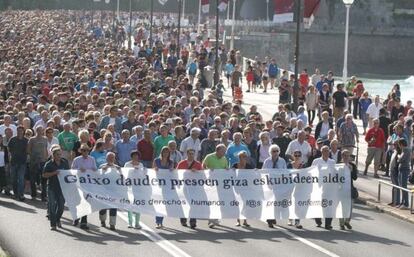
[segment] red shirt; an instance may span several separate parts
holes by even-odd
[[[147,141],[143,139],[144,140],[140,140],[137,145],[137,149],[140,153],[141,157],[140,155],[141,160],[147,161],[151,161],[153,160],[154,152],[154,147],[152,143]]]
[[[189,169],[189,165],[188,160],[183,160],[179,162],[176,168],[179,169]],[[202,168],[202,164],[199,162],[195,160],[194,159],[191,169],[200,170],[204,169]]]
[[[373,127],[368,130],[365,136],[365,141],[368,142],[368,147],[383,148],[385,143],[385,137],[382,128],[375,129],[377,128]]]

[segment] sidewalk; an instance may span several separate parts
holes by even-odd
[[[367,144],[362,133],[362,120],[355,120],[360,134],[359,141],[358,166],[359,171],[358,178],[353,184],[359,189],[359,201],[380,211],[410,222],[414,224],[414,214],[410,214],[410,210],[401,210],[388,206],[387,203],[391,202],[391,188],[383,186],[381,190],[381,202],[377,202],[378,188],[378,179],[373,178],[373,162],[368,169],[368,175],[364,176],[363,172],[365,165],[365,161],[367,154]],[[268,93],[262,93],[263,89],[257,89],[257,93],[246,93],[247,85],[244,79],[243,84],[243,107],[247,113],[251,105],[256,105],[264,120],[270,120],[277,109],[279,95],[277,89],[269,90],[268,88]],[[226,90],[224,93],[224,101],[232,101],[231,93],[231,89],[227,87],[227,80],[223,80]],[[382,176],[380,179],[385,181],[390,182],[390,178]],[[409,184],[408,188],[414,191],[414,186]],[[379,171],[380,176],[383,172]]]

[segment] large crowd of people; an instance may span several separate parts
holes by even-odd
[[[353,180],[357,179],[357,166],[354,162],[360,136],[355,120],[362,119],[365,138],[368,144],[368,155],[363,175],[367,174],[369,165],[374,161],[374,176],[378,177],[381,170],[397,185],[407,188],[407,178],[412,166],[412,119],[414,112],[409,101],[405,106],[401,104],[399,86],[395,85],[386,100],[376,96],[371,100],[369,93],[364,90],[363,82],[353,77],[345,85],[335,83],[332,71],[323,76],[318,69],[310,76],[305,69],[299,76],[300,89],[297,96],[301,104],[296,112],[292,108],[294,76],[278,68],[275,58],[256,59],[249,62],[244,72],[240,52],[220,46],[219,59],[222,80],[216,85],[211,83],[209,68],[215,61],[214,46],[204,31],[200,33],[192,29],[183,29],[179,41],[177,27],[161,24],[154,27],[151,41],[148,25],[137,23],[133,30],[134,43],[131,50],[125,47],[127,32],[122,23],[113,21],[109,14],[92,24],[90,14],[81,12],[49,11],[7,11],[0,17],[0,138],[0,191],[12,196],[19,201],[25,201],[25,191],[29,191],[32,199],[38,198],[48,203],[48,216],[52,230],[59,228],[65,202],[57,176],[59,170],[73,168],[79,171],[126,167],[162,169],[251,169],[293,169],[337,163],[344,163],[350,167]],[[279,101],[272,119],[265,119],[260,113],[260,106],[249,106],[247,111],[243,105],[242,86],[247,94],[258,91],[279,90]],[[100,224],[105,228],[109,211],[109,228],[115,230],[117,209],[99,211]],[[392,206],[408,207],[408,195],[394,189]],[[129,226],[139,228],[139,213],[128,213]],[[86,216],[72,223],[88,230]],[[223,90],[233,91],[233,102],[223,99]],[[341,219],[340,229],[352,228],[349,219]],[[163,217],[155,217],[156,228],[163,228]],[[332,219],[325,219],[325,229],[332,229]],[[301,228],[300,220],[291,220],[289,224]],[[196,220],[189,218],[190,228],[196,228]],[[208,220],[211,228],[218,224],[219,220]],[[246,220],[238,220],[237,225],[249,226]],[[267,220],[269,227],[274,227],[276,220]],[[356,198],[357,190],[352,186],[352,195]],[[180,223],[187,227],[187,220],[183,218]],[[316,219],[317,226],[321,226],[322,220]]]

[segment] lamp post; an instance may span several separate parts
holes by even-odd
[[[131,39],[132,33],[132,0],[129,0],[129,23],[128,40],[128,49],[131,49],[132,47],[132,43]]]
[[[293,109],[296,113],[299,103],[298,95],[300,90],[299,85],[298,77],[299,71],[299,53],[300,33],[301,13],[301,4],[302,0],[296,0],[296,9],[297,7],[296,14],[296,34],[294,60],[294,64],[295,66],[294,71],[295,79],[293,89]]]
[[[236,0],[233,0],[233,8],[232,19],[231,32],[230,49],[231,50],[235,49],[234,48],[234,40],[235,34],[234,36],[235,23],[236,7]]]
[[[177,42],[177,51],[176,56],[177,54],[177,59],[180,59],[180,39],[181,23],[182,7],[182,0],[178,0],[179,5],[178,8],[179,9],[178,16],[178,25]]]
[[[354,1],[355,0],[343,0],[344,5],[345,3],[346,11],[346,18],[345,33],[345,37],[344,56],[343,77],[343,83],[345,84],[347,80],[348,74],[347,66],[348,58],[348,43],[349,25],[349,16],[350,8]]]
[[[150,12],[150,37],[149,48],[152,49],[153,43],[153,1],[151,1]]]
[[[214,66],[215,70],[214,75],[214,85],[217,85],[219,81],[220,77],[219,70],[219,50],[218,52],[219,44],[219,0],[216,0],[216,33],[215,52],[215,62]]]
[[[266,8],[266,21],[269,22],[269,0],[266,0],[267,5]]]

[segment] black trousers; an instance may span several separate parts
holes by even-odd
[[[331,226],[332,222],[333,219],[331,218],[325,218],[325,226]],[[315,218],[315,221],[317,225],[322,225],[322,219],[320,218]]]

